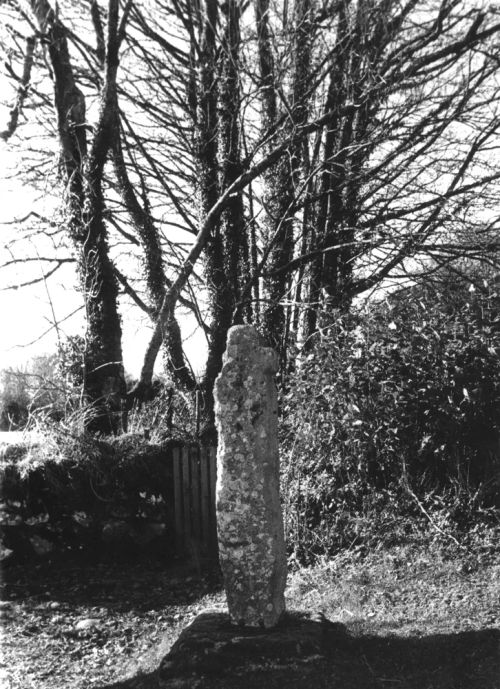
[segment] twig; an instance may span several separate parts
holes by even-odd
[[[416,502],[419,508],[426,517],[433,528],[438,532],[447,538],[451,540],[460,548],[464,548],[454,536],[446,532],[437,525],[424,507],[421,502],[417,496],[407,484],[405,487],[407,491],[410,495]]]
[[[30,342],[26,342],[22,344],[15,345],[15,348],[22,348],[30,346],[34,344],[39,341],[52,330],[54,329],[54,325],[51,326]],[[79,306],[66,316],[57,323],[60,325],[64,322],[70,318],[79,311],[83,309],[83,305]],[[10,348],[14,350],[14,347]]]

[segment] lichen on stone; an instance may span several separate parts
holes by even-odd
[[[257,331],[250,326],[236,326],[229,331],[224,364],[215,386],[216,416],[219,437],[217,493],[217,507],[220,562],[224,578],[230,616],[235,624],[270,627],[276,624],[284,610],[284,592],[286,577],[286,558],[279,490],[279,464],[277,434],[277,394],[274,378],[277,368],[277,357],[273,350],[262,346]]]

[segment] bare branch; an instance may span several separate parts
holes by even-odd
[[[31,36],[26,39],[26,48],[23,67],[23,71],[19,86],[15,104],[11,110],[7,129],[0,133],[0,138],[6,141],[14,134],[17,128],[19,119],[23,106],[28,95],[34,58],[34,54],[36,43],[36,36]]]

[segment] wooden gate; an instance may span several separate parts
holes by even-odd
[[[216,474],[216,448],[194,445],[172,448],[173,494],[173,511],[175,538],[175,548],[177,553],[196,557],[203,556],[215,556],[217,552],[217,540],[215,498]]]

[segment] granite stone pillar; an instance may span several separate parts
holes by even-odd
[[[274,379],[278,366],[277,356],[273,350],[262,345],[260,335],[253,327],[241,325],[230,328],[222,370],[215,383],[215,413],[218,432],[217,483],[217,513],[219,552],[230,617],[233,623],[250,627],[274,627],[285,609],[284,592],[287,570],[282,515],[279,494],[279,463],[277,429],[277,392]]]

